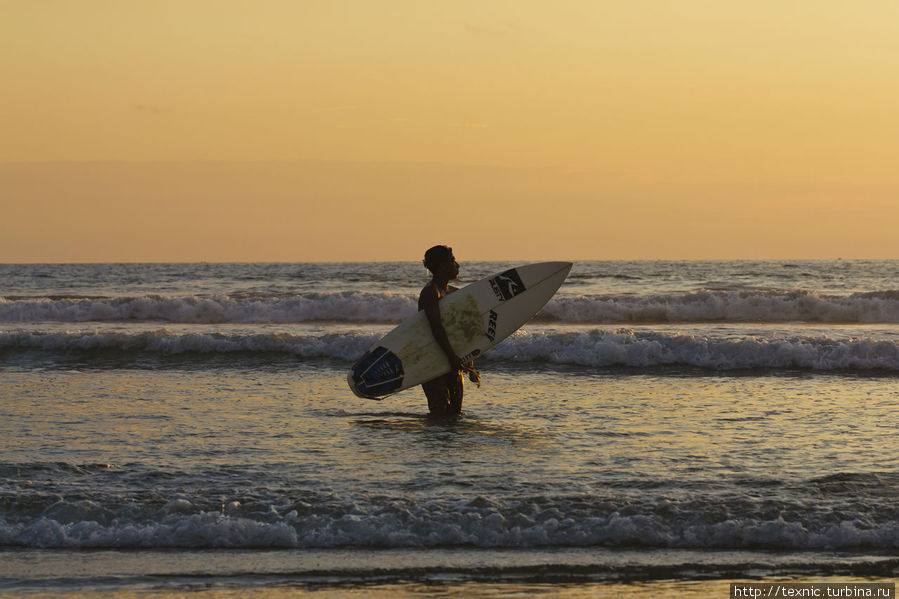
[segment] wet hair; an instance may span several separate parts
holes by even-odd
[[[440,267],[441,264],[451,259],[452,259],[452,248],[444,245],[436,245],[426,251],[423,262],[424,266],[432,273],[436,273],[436,269]]]

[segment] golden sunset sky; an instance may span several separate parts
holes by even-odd
[[[0,0],[0,262],[71,261],[224,261],[417,260],[432,243],[450,243],[460,259],[580,259],[899,258],[899,3],[894,0],[615,0],[450,0]]]

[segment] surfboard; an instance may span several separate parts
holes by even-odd
[[[490,276],[462,288],[441,298],[438,303],[442,321],[451,345],[464,362],[482,355],[524,325],[552,298],[567,276],[572,266],[571,262],[544,262],[520,266]],[[420,311],[400,324],[370,348],[350,369],[347,378],[351,390],[359,397],[379,400],[390,395],[433,379],[450,371],[446,356],[435,340],[424,312]]]

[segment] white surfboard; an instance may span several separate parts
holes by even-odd
[[[464,362],[481,355],[510,335],[527,322],[550,300],[567,276],[572,266],[571,262],[543,262],[518,267],[488,277],[441,298],[438,303],[442,321],[451,345]],[[435,340],[424,312],[420,311],[399,325],[374,345],[351,368],[347,378],[350,388],[358,396],[377,400],[450,372],[446,356]]]

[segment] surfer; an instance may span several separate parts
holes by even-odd
[[[448,294],[458,290],[448,282],[457,279],[459,272],[459,266],[450,247],[437,245],[426,251],[423,263],[432,275],[432,279],[421,291],[418,303],[419,311],[424,310],[434,338],[445,354],[450,368],[450,372],[437,378],[422,384],[422,388],[427,398],[429,410],[432,416],[445,416],[459,414],[461,410],[463,397],[463,372],[469,369],[452,348],[441,320],[438,300]]]

